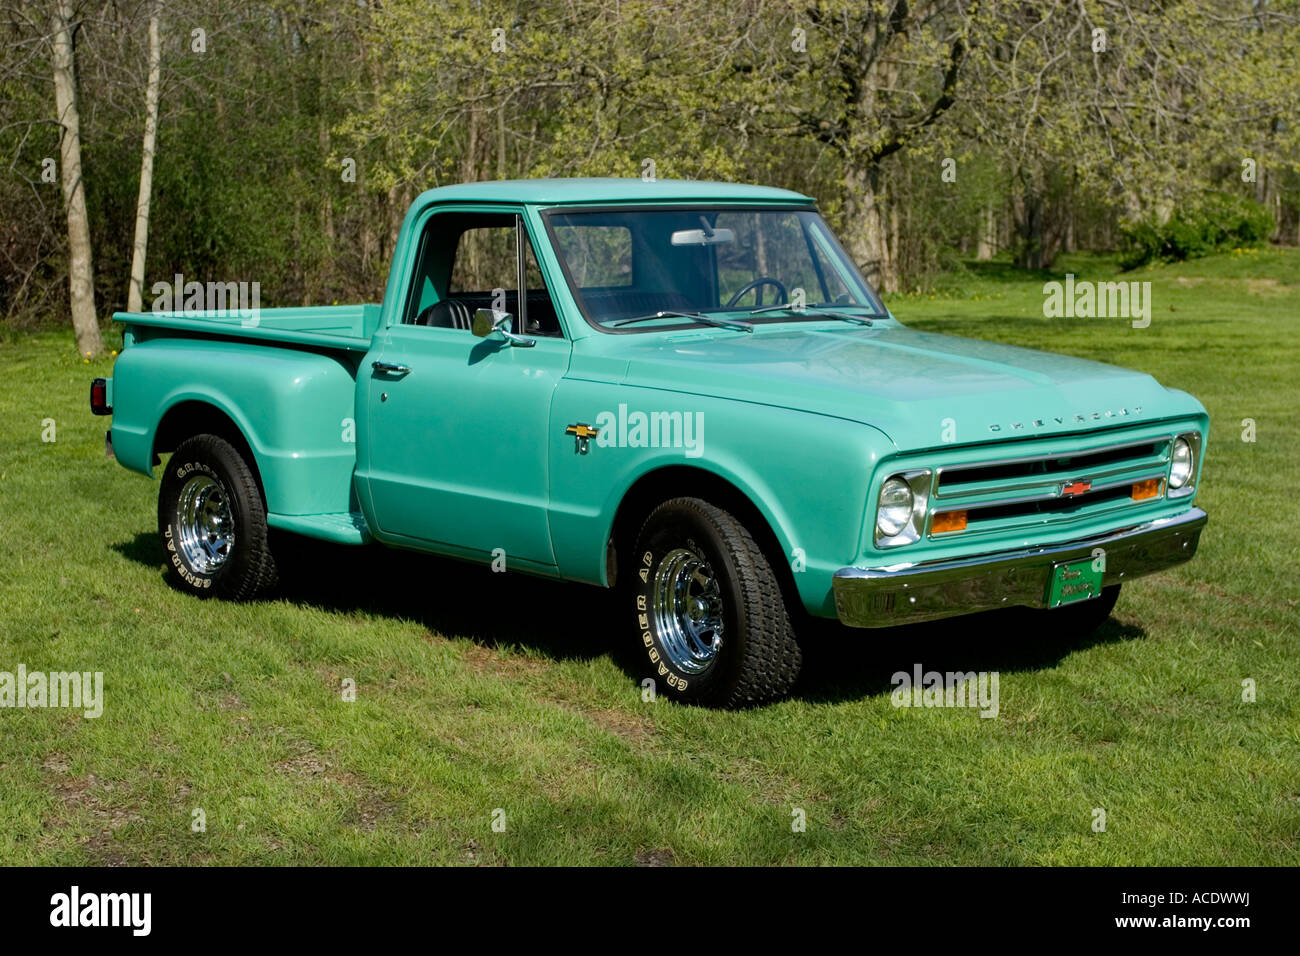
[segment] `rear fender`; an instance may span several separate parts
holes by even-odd
[[[122,352],[115,367],[113,446],[120,463],[131,469],[151,476],[156,455],[172,450],[180,441],[204,427],[202,408],[210,408],[232,422],[251,452],[266,496],[268,512],[290,515],[346,512],[354,509],[352,477],[355,465],[354,372],[344,360],[325,354],[233,342],[214,342],[197,339],[152,339]]]

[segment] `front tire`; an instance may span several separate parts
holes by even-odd
[[[731,514],[698,498],[676,498],[659,505],[647,518],[637,538],[630,574],[632,596],[626,614],[635,621],[636,639],[649,664],[657,691],[679,701],[731,708],[756,705],[784,697],[797,679],[802,659],[778,581],[771,566],[751,535]]]
[[[216,596],[233,600],[249,600],[274,584],[277,577],[275,563],[267,543],[266,511],[256,478],[248,463],[234,446],[218,436],[203,434],[184,441],[168,461],[160,485],[158,508],[159,532],[168,563],[168,581],[183,592],[202,597]]]

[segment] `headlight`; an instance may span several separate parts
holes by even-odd
[[[932,475],[931,469],[915,469],[894,474],[886,478],[879,491],[876,506],[874,539],[876,547],[887,548],[910,544],[919,540],[924,530]]]
[[[1167,497],[1176,498],[1194,494],[1198,481],[1198,470],[1202,447],[1202,434],[1197,431],[1189,431],[1176,436],[1170,450],[1170,467],[1168,481]]]
[[[1169,487],[1174,490],[1180,489],[1187,485],[1192,476],[1194,465],[1194,460],[1192,448],[1187,438],[1179,436],[1173,443],[1169,481]]]
[[[914,496],[910,486],[901,478],[896,476],[888,479],[882,486],[879,498],[876,527],[880,538],[892,538],[901,533],[910,521],[914,504]]]

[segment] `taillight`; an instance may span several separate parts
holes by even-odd
[[[90,405],[92,413],[98,415],[112,415],[112,409],[107,400],[107,381],[103,378],[96,378],[91,382],[90,397]]]

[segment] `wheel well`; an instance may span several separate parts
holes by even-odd
[[[767,519],[746,494],[726,479],[708,471],[690,466],[668,466],[648,473],[637,480],[624,496],[615,517],[610,539],[616,560],[610,564],[609,582],[612,587],[616,582],[618,564],[630,560],[630,551],[645,520],[653,509],[665,501],[678,497],[699,498],[727,511],[740,521],[753,537],[774,570],[790,609],[803,608],[794,583],[790,560]]]
[[[216,435],[230,443],[240,454],[248,464],[255,478],[265,506],[266,496],[255,455],[240,428],[227,414],[215,406],[201,401],[184,401],[174,406],[165,413],[157,428],[153,444],[153,465],[160,464],[160,454],[172,452],[188,438],[202,434]]]

